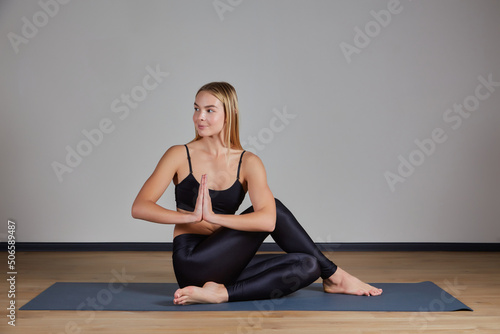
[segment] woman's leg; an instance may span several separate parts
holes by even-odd
[[[334,293],[343,293],[359,295],[380,295],[383,291],[361,281],[355,277],[349,274],[342,269],[337,267],[334,263],[324,256],[291,212],[276,198],[277,221],[275,230],[270,234],[278,245],[286,252],[299,252],[313,255],[317,260],[321,269],[321,275],[325,292]]]
[[[174,297],[174,303],[182,305],[196,303],[215,303],[264,299],[279,298],[289,294],[309,285],[318,278],[320,273],[319,266],[316,259],[312,256],[300,253],[293,253],[289,254],[262,254],[256,255],[249,265],[248,265],[235,283],[225,285],[214,282],[207,282],[202,287],[192,286],[188,286],[177,290]]]
[[[206,282],[213,281],[223,284],[227,284],[235,282],[245,268],[250,262],[269,233],[265,232],[247,232],[221,228],[213,234],[208,236],[195,234],[180,235],[174,239],[174,247],[173,260],[176,277],[178,282],[181,287],[190,285],[201,286]],[[271,233],[272,237],[283,250],[288,253],[305,253],[313,256],[318,260],[321,270],[321,278],[327,278],[333,274],[337,268],[330,260],[323,255],[293,215],[280,201],[276,200],[277,217],[275,230]],[[245,214],[254,211],[252,206],[241,214]]]
[[[302,253],[289,253],[287,254],[260,254],[256,255],[234,284],[227,286],[228,296],[228,301],[238,301],[277,298],[285,296],[309,285],[319,278],[320,274],[320,270],[319,265],[315,257]]]
[[[188,286],[202,286],[207,282],[212,281],[222,284],[229,284],[235,282],[243,270],[250,262],[269,233],[265,232],[244,232],[225,228],[221,228],[211,235],[187,234],[179,235],[174,239],[172,256],[175,275],[178,283],[181,288]]]
[[[308,285],[315,281],[320,275],[320,268],[315,257],[307,254],[272,254],[256,254],[260,246],[269,233],[265,232],[246,232],[222,228],[209,236],[193,234],[180,235],[174,239],[173,261],[175,274],[181,291],[176,292],[176,300],[191,302],[201,302],[209,300],[213,302],[227,301],[220,297],[225,295],[228,301],[263,299],[284,296]],[[251,207],[241,214],[253,211]]]
[[[275,229],[271,234],[272,238],[276,241],[277,245],[284,251],[288,253],[303,253],[311,255],[315,257],[319,263],[321,271],[321,277],[324,279],[329,277],[337,271],[337,266],[324,255],[310,237],[287,207],[282,202],[275,198],[277,216]],[[253,207],[249,207],[245,212],[249,212],[253,211]]]
[[[175,273],[181,289],[177,290],[175,294],[174,303],[179,304],[202,303],[218,303],[228,301],[234,301],[276,298],[289,294],[310,284],[316,280],[320,274],[319,266],[315,257],[305,254],[255,254],[268,233],[243,232],[224,228],[209,236],[190,234],[181,235],[174,239],[174,246],[173,259]]]
[[[209,303],[221,303],[229,300],[228,292],[225,285],[234,282],[254,256],[263,240],[267,237],[268,233],[238,231],[225,228],[221,228],[211,235],[187,234],[180,235],[174,238],[172,260],[177,281],[180,287],[174,294],[174,304]]]

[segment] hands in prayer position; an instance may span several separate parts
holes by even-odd
[[[198,196],[193,213],[195,217],[196,222],[205,221],[211,223],[214,215],[215,215],[212,209],[212,204],[207,183],[207,176],[205,173],[202,177],[200,185],[198,192]]]

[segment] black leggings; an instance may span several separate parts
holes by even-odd
[[[206,282],[211,281],[225,285],[228,291],[230,301],[235,301],[277,298],[291,293],[309,285],[320,277],[327,278],[337,270],[337,266],[323,255],[293,215],[280,201],[276,199],[276,209],[277,213],[276,226],[274,232],[250,232],[221,228],[211,235],[189,234],[183,234],[174,238],[173,245],[173,265],[177,281],[181,288],[191,285],[196,286],[203,286]],[[286,254],[256,254],[260,246],[269,234]],[[245,210],[242,214],[253,212],[253,206]]]

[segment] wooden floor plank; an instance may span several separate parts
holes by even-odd
[[[358,334],[451,333],[500,333],[500,253],[460,252],[332,252],[326,254],[340,266],[363,280],[370,282],[411,282],[432,281],[472,308],[474,312],[334,312],[297,311],[239,312],[126,312],[102,311],[16,311],[16,327],[8,326],[6,314],[8,284],[5,279],[0,285],[0,304],[2,308],[1,333],[137,333],[306,333],[354,333]],[[18,306],[23,305],[55,282],[110,282],[118,273],[132,282],[175,282],[170,252],[21,252],[17,255],[16,302]]]

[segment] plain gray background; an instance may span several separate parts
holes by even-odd
[[[229,1],[72,1],[62,4],[53,0],[0,2],[0,94],[1,106],[0,145],[0,205],[2,241],[6,240],[8,218],[16,221],[17,242],[171,242],[173,227],[133,219],[129,213],[134,198],[168,146],[189,142],[195,136],[191,118],[195,91],[206,82],[223,80],[232,83],[239,94],[241,115],[241,140],[264,161],[272,193],[289,207],[316,242],[500,242],[500,128],[500,19],[500,0],[387,1]],[[172,184],[159,203],[168,208],[175,209]],[[68,148],[86,154],[68,164]],[[65,172],[57,174],[53,166],[66,166]],[[85,136],[85,132],[94,133],[94,144]],[[100,137],[94,129],[101,127],[107,131]],[[241,209],[250,205],[247,199]]]

